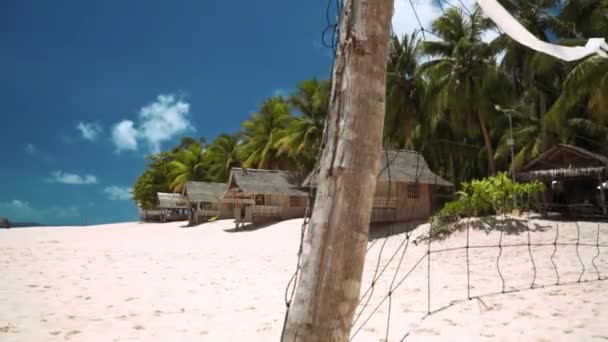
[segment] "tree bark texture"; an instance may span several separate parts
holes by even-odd
[[[389,32],[394,0],[345,0],[340,25],[340,39],[334,67],[325,145],[321,157],[317,193],[312,216],[305,237],[301,262],[301,272],[282,338],[282,342],[337,342],[348,341],[353,319],[359,298],[374,194],[380,159],[385,110],[386,66],[389,42]]]

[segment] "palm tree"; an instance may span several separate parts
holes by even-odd
[[[242,124],[243,129],[244,141],[240,152],[240,156],[243,161],[243,166],[248,167],[264,169],[269,169],[286,168],[288,165],[287,157],[278,155],[276,147],[276,143],[283,137],[285,130],[288,126],[293,118],[290,106],[281,96],[271,98],[265,102],[263,104],[258,112],[253,114],[250,120],[246,121]]]
[[[208,167],[208,178],[213,181],[218,182],[224,182],[228,179],[231,168],[240,166],[241,162],[238,155],[240,138],[239,134],[227,135],[229,134],[221,134],[208,146],[204,157]]]
[[[180,144],[175,147],[172,151],[174,153],[178,152],[180,149],[187,148],[191,145],[196,144],[200,144],[198,145],[204,146],[206,142],[206,138],[202,137],[197,140],[196,138],[186,136],[181,138]]]
[[[511,137],[511,133],[509,129],[503,130],[497,147],[495,156],[497,160],[503,160],[508,165],[511,171],[513,166],[516,169],[524,165],[543,152],[542,119],[534,113],[536,110],[533,102],[528,102],[524,101],[521,109],[509,111],[512,116],[513,124],[513,133],[515,157],[512,162],[510,152],[511,147],[508,143]],[[506,121],[506,117],[502,119]]]
[[[452,127],[459,136],[473,135],[481,131],[486,154],[489,174],[495,174],[497,169],[494,154],[490,123],[495,115],[494,104],[501,104],[507,102],[510,95],[510,84],[496,63],[495,56],[498,50],[494,45],[483,42],[481,38],[482,34],[491,24],[482,17],[478,7],[473,13],[465,16],[461,9],[453,8],[433,22],[433,32],[441,39],[437,41],[426,41],[421,44],[422,53],[437,58],[421,65],[420,70],[429,81],[429,85],[434,113],[447,113],[451,119]]]
[[[608,60],[597,56],[592,56],[574,65],[565,78],[560,96],[551,108],[547,115],[548,120],[560,137],[561,141],[567,141],[585,144],[584,140],[579,139],[574,136],[589,133],[589,125],[582,124],[592,121],[597,127],[601,127],[608,122],[608,98],[604,95],[608,93]],[[559,17],[562,24],[557,31],[561,36],[567,38],[565,41],[583,45],[587,37],[608,37],[608,0],[567,0],[564,5]]]
[[[535,51],[516,42],[506,35],[502,35],[497,41],[504,49],[505,53],[501,66],[512,80],[519,94],[535,105],[530,107],[530,114],[538,117],[540,125],[540,152],[544,151],[548,146],[549,140],[545,116],[549,107],[557,100],[566,71],[564,63],[553,57]],[[561,22],[549,13],[560,3],[556,0],[502,0],[501,2],[509,12],[513,13],[524,27],[534,35],[545,42],[553,39],[549,33],[555,28],[560,26]]]
[[[385,126],[385,144],[394,147],[401,148],[405,147],[412,148],[414,143],[414,130],[420,114],[420,103],[424,84],[417,72],[419,56],[418,51],[419,40],[415,31],[411,36],[404,35],[401,40],[396,36],[391,36],[391,47],[387,67],[386,105]]]
[[[608,87],[608,60],[602,57],[594,56],[586,59],[574,67],[568,74],[563,84],[563,89],[559,98],[551,109],[549,114],[556,127],[562,126],[567,119],[567,114],[580,112],[587,113],[590,118],[601,124],[608,122]]]
[[[205,180],[204,150],[203,145],[197,142],[192,142],[184,148],[179,149],[177,152],[173,153],[173,159],[169,164],[169,179],[171,180],[170,189],[174,192],[181,192],[187,181],[201,181]]]
[[[327,114],[330,85],[329,81],[319,81],[316,79],[302,81],[298,86],[297,91],[290,95],[289,101],[298,114],[281,133],[281,137],[277,140],[275,145],[279,156],[286,155],[291,159],[297,161],[296,166],[300,171],[311,172],[317,159],[322,139],[325,121]]]
[[[563,36],[575,38],[605,37],[608,36],[608,0],[566,0],[559,16],[559,18],[566,24],[562,26],[566,29],[557,32]]]

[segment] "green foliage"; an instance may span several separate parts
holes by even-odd
[[[285,156],[294,162],[294,168],[300,171],[308,172],[312,171],[319,151],[323,133],[324,125],[327,114],[329,97],[330,85],[329,81],[320,81],[313,79],[301,82],[294,93],[290,95],[289,102],[297,114],[289,123],[286,128],[282,129],[277,135],[277,139],[274,146],[277,150],[277,156]]]
[[[244,142],[240,150],[240,156],[243,161],[243,166],[250,168],[268,169],[287,168],[288,164],[287,158],[277,153],[276,143],[285,135],[285,130],[293,121],[290,104],[280,96],[269,99],[264,102],[259,111],[255,112],[249,120],[245,121],[242,125],[244,138]]]
[[[203,152],[203,146],[199,142],[191,141],[186,144],[178,148],[172,153],[169,165],[169,170],[168,177],[171,181],[170,188],[173,192],[181,192],[187,181],[202,181],[206,180],[205,166]]]
[[[521,167],[556,143],[573,144],[601,154],[608,154],[608,61],[598,57],[567,63],[525,47],[503,34],[492,41],[483,39],[493,27],[478,8],[471,12],[452,7],[432,23],[434,38],[426,40],[416,34],[390,38],[390,48],[386,68],[386,104],[384,142],[386,147],[414,149],[421,152],[432,169],[443,177],[461,185],[458,200],[447,205],[433,220],[439,223],[454,222],[465,216],[505,213],[513,209],[513,197],[518,198],[517,209],[526,209],[531,195],[539,191],[536,184],[512,184],[504,174],[478,181],[471,181],[501,170]],[[187,180],[226,182],[232,167],[244,167],[309,172],[314,167],[321,145],[330,96],[330,82],[313,78],[299,83],[290,95],[267,98],[235,134],[221,134],[207,145],[204,140],[186,137],[174,148],[149,158],[151,163],[134,184],[133,196],[144,208],[156,205],[156,192],[181,191]],[[581,44],[588,37],[608,37],[608,20],[600,20],[608,15],[608,0],[565,0],[560,15],[551,15],[556,0],[500,0],[501,4],[531,32],[542,40],[558,39],[563,44]],[[509,120],[504,113],[495,109],[497,103],[512,115],[515,159],[511,161]],[[448,229],[449,225],[439,224],[436,229]],[[549,36],[547,32],[555,32],[559,37]]]
[[[431,238],[436,239],[444,238],[454,230],[454,226],[462,219],[468,217],[479,217],[493,215],[508,214],[516,210],[522,211],[529,210],[535,196],[545,190],[544,184],[538,181],[523,183],[513,182],[506,173],[502,172],[495,176],[463,183],[455,201],[447,203],[431,220]]]
[[[171,153],[167,152],[162,152],[158,154],[148,157],[149,162],[148,167],[137,179],[132,190],[134,201],[138,203],[143,209],[153,209],[157,204],[157,192],[169,192],[169,186],[170,180],[168,176],[169,170],[169,164],[172,159]]]
[[[204,159],[207,166],[207,178],[212,181],[217,182],[226,182],[228,179],[230,171],[232,167],[239,167],[241,164],[241,160],[239,157],[239,141],[240,137],[239,134],[235,134],[231,135],[227,134],[222,134],[212,141],[205,152]]]

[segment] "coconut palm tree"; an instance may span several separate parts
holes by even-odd
[[[557,32],[564,37],[578,38],[603,37],[608,37],[608,0],[565,0],[562,10],[559,16],[560,20],[565,23],[565,28]]]
[[[385,127],[385,144],[399,148],[413,148],[414,130],[421,114],[420,108],[424,83],[417,73],[419,55],[418,50],[419,40],[416,32],[410,35],[405,35],[400,39],[396,36],[392,36],[387,68],[386,104]]]
[[[280,133],[281,137],[276,142],[275,146],[279,156],[286,155],[291,159],[297,161],[296,166],[300,171],[308,172],[312,171],[320,150],[325,121],[327,114],[330,85],[329,81],[319,81],[313,78],[300,83],[296,91],[290,95],[289,102],[295,110],[297,115],[290,121],[288,126]]]
[[[208,178],[213,181],[218,182],[223,182],[227,181],[231,168],[240,166],[241,162],[239,158],[239,144],[240,138],[239,134],[235,134],[231,135],[227,134],[221,134],[214,140],[211,143],[206,150],[204,158],[208,168]]]
[[[529,107],[529,113],[539,118],[540,130],[540,153],[548,147],[550,141],[546,124],[545,115],[550,107],[556,100],[559,94],[566,71],[566,64],[553,57],[535,51],[518,43],[506,35],[503,35],[496,40],[503,46],[505,53],[500,65],[510,77],[519,95],[523,97],[535,105]],[[552,41],[551,31],[560,25],[560,21],[551,13],[560,2],[556,0],[500,0],[507,10],[515,15],[518,21],[530,32],[543,41]]]
[[[549,114],[553,120],[560,123],[564,123],[564,114],[573,111],[582,111],[589,114],[589,118],[594,120],[599,123],[604,123],[608,122],[608,88],[608,60],[602,57],[596,56],[592,56],[579,63],[568,74],[563,84],[563,89],[561,95],[558,100],[552,108]],[[576,110],[578,106],[580,110]]]
[[[495,174],[497,170],[490,124],[496,114],[493,105],[505,103],[510,96],[510,84],[496,63],[497,47],[482,40],[482,33],[490,27],[490,23],[483,18],[479,9],[466,16],[461,9],[452,8],[432,23],[433,31],[440,41],[426,41],[421,44],[422,53],[435,58],[420,65],[420,71],[428,79],[434,113],[447,113],[451,120],[453,130],[460,136],[469,136],[481,133],[485,150],[489,174]]]
[[[580,118],[593,120],[597,123],[602,124],[608,122],[608,100],[605,95],[608,91],[608,61],[604,58],[593,56],[574,64],[564,80],[561,94],[547,115],[554,128],[562,135],[567,135],[571,126],[568,121],[573,118]],[[578,1],[570,0],[565,2],[564,6],[559,18],[566,28],[558,31],[562,36],[572,39],[565,41],[583,45],[587,37],[608,37],[608,0],[590,0]]]
[[[572,118],[568,121],[571,131],[570,140],[565,142],[586,148],[587,150],[606,155],[608,155],[608,126],[599,124],[592,120],[584,118]]]
[[[250,119],[242,124],[244,140],[240,152],[240,157],[243,162],[243,166],[252,168],[269,169],[287,168],[289,164],[287,156],[277,154],[276,143],[285,135],[285,130],[289,125],[293,119],[290,104],[280,96],[265,101],[258,112],[254,113]]]
[[[511,137],[511,133],[508,128],[503,130],[499,142],[497,146],[495,158],[503,161],[508,164],[511,171],[512,167],[519,168],[543,152],[543,138],[541,132],[543,128],[541,123],[542,119],[535,113],[536,109],[533,102],[525,102],[524,100],[522,107],[515,110],[509,111],[513,121],[513,134],[514,144],[513,148],[515,153],[514,160],[511,161],[511,147],[508,142]],[[500,120],[507,121],[506,117]],[[504,124],[503,127],[508,127]]]
[[[192,142],[184,148],[179,149],[177,152],[173,153],[173,159],[169,164],[169,171],[168,176],[171,181],[170,188],[173,192],[181,192],[187,181],[204,181],[205,179],[204,146],[197,142]]]

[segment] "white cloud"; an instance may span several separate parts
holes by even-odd
[[[51,177],[49,178],[49,182],[54,183],[59,183],[75,185],[81,185],[96,184],[98,181],[96,176],[88,174],[82,176],[77,174],[70,173],[66,173],[60,170],[59,170],[52,173]]]
[[[79,130],[83,138],[90,141],[95,141],[100,134],[102,133],[103,129],[101,125],[97,123],[89,123],[79,122],[77,126],[76,125],[77,130]]]
[[[112,139],[116,147],[116,151],[119,152],[126,150],[137,150],[137,137],[138,133],[134,126],[133,121],[128,120],[124,120],[119,123],[115,125],[112,131]]]
[[[130,187],[110,186],[108,187],[107,187],[103,190],[106,194],[110,200],[129,200],[132,198],[131,193],[132,189]]]
[[[26,144],[24,148],[26,153],[30,154],[31,155],[35,154],[37,152],[37,148],[33,144],[29,143],[27,144]]]
[[[181,100],[177,100],[174,95],[159,95],[156,101],[141,109],[139,114],[140,124],[139,132],[141,139],[146,140],[153,152],[158,152],[160,149],[160,144],[171,139],[177,135],[194,129],[188,118],[190,108],[190,104]]]
[[[78,208],[74,206],[54,206],[47,208],[37,208],[32,206],[29,202],[17,199],[7,202],[0,202],[0,216],[7,217],[10,221],[21,222],[34,222],[46,224],[61,223],[69,223],[65,220],[71,221],[80,216]]]
[[[125,150],[137,150],[139,141],[145,142],[153,152],[157,152],[161,149],[161,144],[168,141],[185,132],[195,130],[189,119],[190,104],[172,94],[162,94],[157,96],[156,100],[140,109],[138,116],[138,122],[137,127],[132,120],[123,120],[114,127],[112,134],[112,138],[116,146],[118,152]]]

